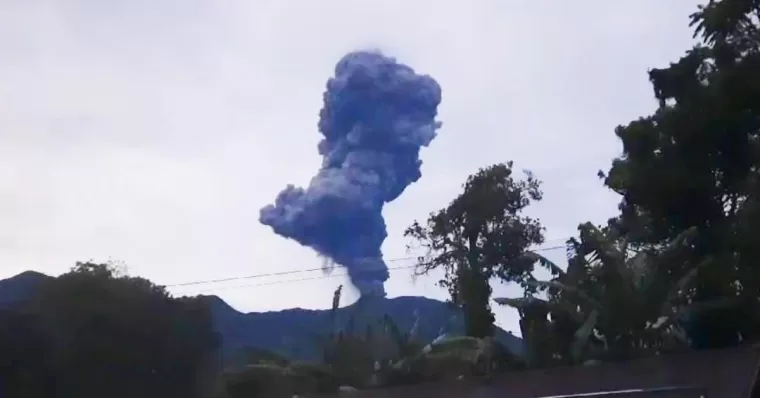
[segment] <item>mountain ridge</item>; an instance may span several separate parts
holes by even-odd
[[[216,295],[207,295],[202,297],[210,302],[214,328],[222,336],[222,352],[226,358],[243,348],[254,348],[274,351],[294,359],[307,360],[319,360],[321,353],[318,342],[320,338],[328,335],[336,326],[343,330],[352,328],[358,333],[363,333],[370,326],[377,326],[384,315],[388,315],[402,331],[409,331],[417,320],[415,314],[419,314],[417,333],[418,339],[424,342],[433,341],[443,330],[455,334],[461,334],[464,328],[459,311],[453,310],[445,302],[420,296],[403,296],[392,298],[361,299],[349,305],[335,310],[335,325],[329,309],[319,310],[298,308],[261,312],[241,312]],[[0,281],[0,306],[6,306],[12,303],[28,299],[42,282],[53,277],[34,271],[28,271]],[[497,327],[496,339],[512,352],[519,355],[523,353],[522,339]]]

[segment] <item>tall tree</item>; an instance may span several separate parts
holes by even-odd
[[[611,221],[612,226],[626,234],[633,243],[646,246],[658,246],[694,226],[699,234],[693,245],[693,261],[684,263],[689,268],[708,256],[716,259],[700,277],[694,293],[697,300],[739,295],[749,298],[745,303],[755,303],[760,291],[760,271],[755,265],[760,258],[760,241],[752,227],[760,224],[759,192],[760,138],[760,0],[712,0],[691,16],[691,24],[702,41],[680,59],[666,68],[650,70],[649,75],[659,107],[653,114],[617,128],[616,133],[623,143],[623,156],[615,160],[605,179],[606,185],[622,195],[620,218]],[[697,346],[723,346],[737,343],[741,337],[748,338],[760,331],[750,314],[758,311],[727,312],[722,309],[693,322],[704,332],[701,337],[693,336]]]
[[[27,310],[38,315],[42,329],[50,332],[56,388],[59,396],[96,397],[104,396],[119,397],[145,396],[150,397],[178,396],[189,397],[202,396],[212,373],[215,349],[218,345],[217,337],[212,328],[209,308],[202,299],[172,299],[164,289],[145,279],[118,275],[107,264],[79,263],[70,272],[45,283],[27,306]]]
[[[448,289],[452,302],[463,309],[466,332],[469,336],[480,337],[492,336],[494,317],[489,304],[491,289],[489,282],[494,277],[507,281],[523,282],[530,276],[536,259],[527,253],[529,247],[543,243],[543,229],[538,220],[525,216],[523,212],[531,202],[541,200],[540,182],[530,172],[526,172],[523,180],[515,178],[512,161],[482,169],[467,179],[462,193],[445,208],[431,214],[425,223],[414,222],[405,232],[405,236],[409,237],[426,251],[419,259],[417,273],[424,274],[436,269],[443,269],[446,273],[439,285]]]

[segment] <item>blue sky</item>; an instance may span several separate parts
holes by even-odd
[[[55,275],[66,271],[76,260],[111,260],[125,264],[129,272],[164,284],[319,268],[322,262],[309,250],[277,236],[258,222],[258,211],[288,183],[306,185],[320,163],[316,125],[325,83],[344,52],[376,47],[438,80],[444,90],[439,119],[444,123],[437,139],[422,152],[423,177],[385,210],[389,234],[383,249],[388,260],[408,257],[403,228],[448,203],[459,191],[465,178],[480,167],[508,160],[534,171],[544,183],[545,200],[530,211],[547,226],[547,247],[559,246],[583,220],[602,222],[615,213],[617,197],[604,189],[595,175],[621,150],[612,129],[652,110],[655,105],[645,71],[675,60],[693,43],[687,17],[697,6],[694,0],[557,1],[495,0],[452,1],[410,0],[225,0],[2,0],[0,7],[0,274],[3,278],[30,269]],[[330,305],[333,288],[346,281],[339,277],[323,278],[320,271],[174,288],[175,293],[218,294],[241,311],[260,311],[293,307],[322,308]],[[412,281],[409,269],[394,270],[386,287],[389,296],[418,295],[445,299],[446,293],[435,285],[435,276]],[[518,332],[516,313],[497,308],[498,323]],[[560,262],[564,259],[563,248],[543,251]],[[517,290],[496,286],[496,295],[518,294]],[[391,267],[411,265],[410,259],[388,262]]]

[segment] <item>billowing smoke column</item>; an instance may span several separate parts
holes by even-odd
[[[440,125],[435,119],[441,98],[441,88],[433,78],[415,73],[413,69],[377,52],[353,52],[344,56],[335,66],[335,76],[328,81],[318,127],[324,137],[317,147],[324,163],[306,189],[288,186],[277,197],[275,203],[260,210],[260,222],[271,227],[278,234],[310,247],[329,260],[346,268],[351,281],[363,295],[385,295],[383,283],[390,277],[380,248],[387,235],[382,209],[385,203],[393,201],[411,184],[421,177],[419,151],[433,140]]]

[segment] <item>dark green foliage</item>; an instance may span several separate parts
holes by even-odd
[[[25,384],[30,372],[38,373],[40,387],[51,388],[61,397],[159,397],[174,396],[193,397],[200,396],[213,385],[215,352],[219,342],[211,328],[210,312],[206,304],[196,299],[171,299],[164,289],[144,279],[116,275],[111,267],[105,264],[79,263],[69,273],[46,281],[29,301],[12,313],[0,336],[0,344],[17,347],[18,352],[4,351],[5,355],[16,357],[25,352],[19,367],[11,369],[12,386]],[[50,374],[51,386],[44,382]]]
[[[294,392],[285,368],[272,365],[260,364],[262,365],[249,365],[242,368],[229,371],[222,374],[222,383],[225,394],[227,398],[291,398]]]
[[[40,327],[37,317],[32,314],[26,313],[17,308],[0,310],[0,397],[46,398],[54,395],[55,389],[52,365],[52,352],[49,340]]]
[[[521,214],[532,201],[541,200],[540,182],[528,171],[524,180],[516,179],[513,174],[512,162],[484,168],[469,178],[464,185],[464,191],[445,208],[431,214],[425,224],[415,223],[406,230],[405,235],[421,246],[427,253],[419,259],[418,272],[423,273],[442,268],[446,275],[440,282],[441,286],[447,288],[454,304],[461,307],[464,313],[466,334],[476,337],[492,336],[494,319],[489,302],[491,291],[489,281],[493,278],[522,283],[526,281],[534,267],[535,259],[527,255],[527,248],[543,242],[543,229],[538,221]]]
[[[623,145],[623,156],[615,160],[605,179],[606,185],[622,195],[621,216],[611,221],[611,226],[627,236],[632,243],[641,247],[655,247],[692,227],[698,231],[690,260],[672,264],[676,273],[695,266],[709,256],[714,260],[700,275],[698,284],[693,291],[693,299],[699,301],[738,296],[744,304],[730,311],[721,309],[691,319],[689,330],[696,347],[702,348],[727,346],[758,337],[756,300],[760,291],[760,243],[756,229],[759,224],[760,164],[760,36],[758,27],[759,3],[755,0],[724,0],[710,2],[691,16],[696,33],[704,41],[666,68],[650,70],[649,76],[660,105],[654,114],[620,127],[615,131]]]

